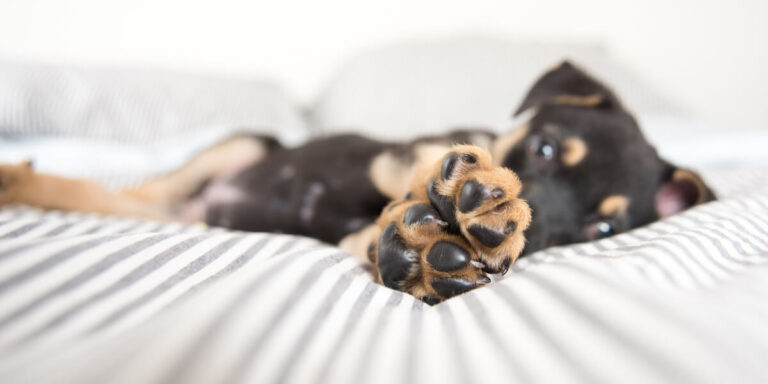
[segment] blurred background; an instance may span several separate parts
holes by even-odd
[[[67,0],[0,0],[0,57],[90,66],[160,68],[225,75],[270,77],[286,88],[291,95],[306,103],[313,101],[343,63],[363,50],[382,44],[417,39],[475,35],[489,36],[519,41],[591,45],[605,50],[612,58],[685,110],[723,127],[768,128],[768,2],[761,0],[647,0],[643,1],[579,0],[500,1],[494,0],[358,1],[352,0],[300,1],[198,0]]]
[[[768,164],[768,2],[763,0],[645,1],[585,0],[498,1],[494,0],[357,1],[353,0],[303,1],[189,0],[0,0],[0,163],[35,159],[39,171],[96,179],[118,188],[179,167],[191,154],[241,130],[274,136],[287,145],[297,145],[320,135],[352,131],[380,139],[405,140],[458,127],[479,127],[503,133],[518,123],[510,115],[537,77],[566,57],[614,89],[643,127],[644,133],[666,159],[685,166]]]

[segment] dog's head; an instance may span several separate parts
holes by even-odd
[[[643,136],[635,120],[612,91],[570,63],[564,62],[541,77],[534,85],[514,115],[533,109],[534,113],[528,124],[496,140],[494,155],[505,166],[515,171],[523,182],[523,198],[529,202],[533,211],[533,221],[527,233],[528,243],[524,253],[528,254],[544,247],[599,239],[643,225],[713,199],[714,195],[698,175],[689,170],[679,168],[663,160]]]

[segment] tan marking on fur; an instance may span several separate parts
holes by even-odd
[[[414,162],[408,163],[388,151],[375,157],[372,162],[369,171],[369,176],[375,187],[383,194],[391,199],[398,199],[403,197],[409,190],[414,178],[424,166],[432,164],[440,159],[450,148],[448,145],[428,143],[430,144],[421,144],[414,147]]]
[[[352,254],[361,257],[364,261],[369,261],[368,254],[368,248],[370,244],[375,242],[380,234],[381,230],[377,224],[372,224],[356,232],[348,235],[339,242],[338,247]]]
[[[110,191],[91,181],[66,178],[34,172],[28,164],[24,163],[19,165],[0,165],[0,179],[2,179],[2,188],[0,192],[0,205],[9,204],[24,204],[46,209],[53,209],[91,212],[105,214],[115,214],[159,220],[169,220],[173,218],[163,206]]]
[[[495,165],[500,165],[506,156],[507,153],[527,135],[530,126],[526,124],[496,139],[493,144],[491,152]]]
[[[548,101],[549,103],[556,104],[568,105],[582,107],[594,107],[602,103],[604,99],[602,95],[596,94],[583,96],[575,95],[559,95],[552,98]]]
[[[478,147],[482,148],[483,150],[490,151],[494,143],[494,141],[488,135],[477,133],[479,134],[471,134],[471,144]]]
[[[0,205],[13,203],[30,205],[47,209],[57,209],[129,216],[158,220],[183,220],[183,217],[171,212],[173,204],[179,200],[186,199],[203,181],[213,177],[221,176],[226,177],[263,158],[266,154],[266,148],[260,140],[240,136],[225,141],[202,152],[179,170],[167,176],[149,182],[137,188],[118,192],[111,191],[96,183],[85,180],[66,178],[34,172],[30,164],[24,163],[20,165],[0,165],[0,178],[4,181],[3,188],[0,192]]]
[[[124,191],[124,193],[155,202],[170,203],[187,198],[199,188],[202,183],[215,177],[222,178],[230,177],[249,166],[263,159],[267,154],[267,149],[261,140],[243,136],[237,136],[210,147],[192,158],[188,163],[176,171],[165,176],[152,180],[137,188]]]
[[[586,156],[588,152],[588,148],[585,142],[581,138],[575,137],[568,137],[563,142],[563,151],[561,158],[562,163],[567,167],[573,167],[580,163]]]
[[[707,192],[705,184],[701,178],[691,171],[684,169],[676,169],[672,176],[672,181],[683,181],[687,180],[692,182],[696,186],[697,192],[697,200],[693,205],[698,205],[704,203],[707,196]]]
[[[410,167],[390,152],[385,152],[376,156],[372,162],[369,171],[369,176],[376,189],[390,199],[401,197],[407,192],[407,188],[403,188],[403,179],[412,177]]]
[[[601,201],[598,208],[598,211],[602,216],[609,217],[617,216],[625,214],[629,205],[629,198],[624,195],[610,195]]]

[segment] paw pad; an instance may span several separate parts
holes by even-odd
[[[474,282],[460,278],[442,278],[434,280],[431,284],[437,293],[444,297],[452,297],[468,291],[482,285],[490,283],[490,278],[484,276],[480,281]]]
[[[471,261],[471,254],[466,250],[461,247],[449,242],[443,241],[439,241],[431,248],[427,255],[427,260],[430,266],[439,271],[448,272],[460,269],[466,266]]]
[[[423,225],[432,222],[438,223],[439,225],[444,226],[448,224],[441,220],[438,212],[428,204],[417,204],[410,207],[406,212],[403,220],[406,225]]]
[[[408,248],[404,240],[400,235],[395,224],[391,222],[382,232],[378,245],[377,256],[377,267],[382,277],[382,281],[385,286],[395,289],[400,289],[400,283],[408,278],[410,273],[411,267],[416,260],[416,256],[415,252]]]
[[[459,163],[470,164],[475,164],[478,162],[478,158],[474,155],[470,153],[465,153],[461,154],[454,152],[450,152],[444,159],[441,165],[441,170],[440,174],[442,180],[447,180],[451,179],[454,175],[454,171]]]
[[[497,247],[503,243],[507,236],[507,233],[492,228],[488,228],[481,225],[471,225],[468,229],[469,234],[486,247],[493,248]]]

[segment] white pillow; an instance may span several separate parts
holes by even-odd
[[[437,133],[460,126],[477,126],[497,131],[508,130],[511,114],[538,76],[567,57],[615,89],[631,111],[638,112],[668,113],[677,109],[609,59],[601,48],[595,46],[519,43],[503,39],[483,37],[461,37],[407,42],[385,46],[371,50],[353,59],[322,92],[313,111],[312,121],[318,134],[353,131],[384,139],[407,139],[417,135]]]
[[[178,135],[214,130],[220,133],[243,130],[273,135],[286,144],[295,144],[306,139],[307,131],[300,111],[279,87],[267,82],[250,79],[228,79],[162,71],[134,70],[81,69],[59,66],[0,61],[0,135],[35,135],[75,136],[132,143],[145,143]]]

